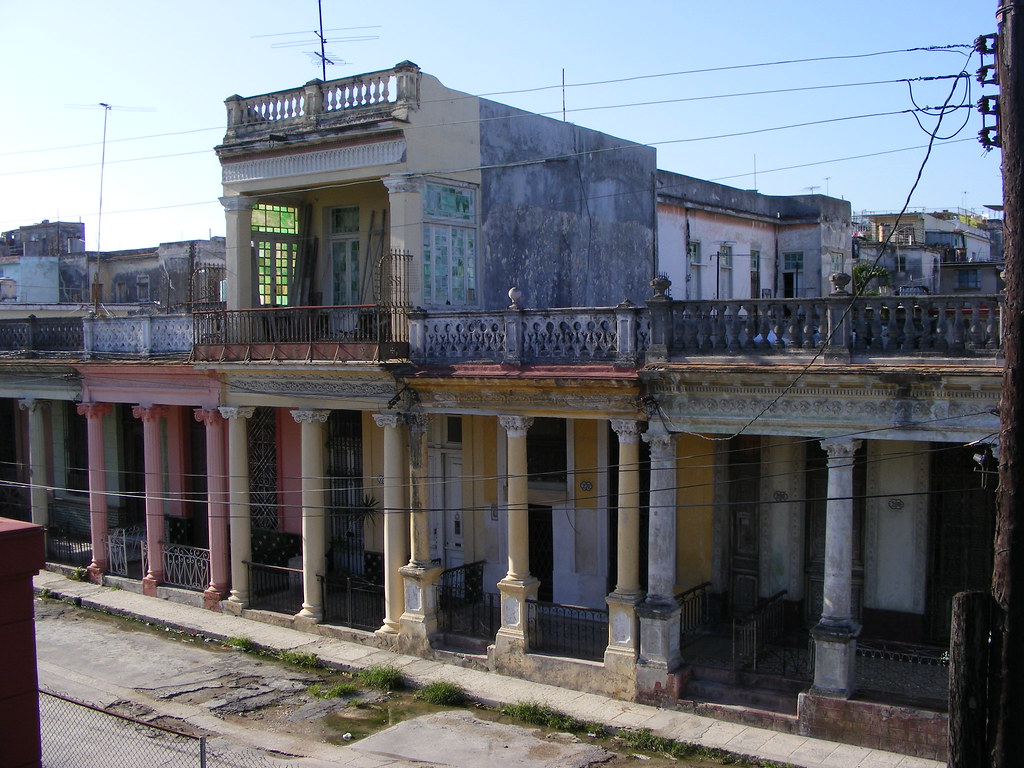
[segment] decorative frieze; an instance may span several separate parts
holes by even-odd
[[[226,161],[222,167],[222,182],[228,184],[245,181],[280,178],[289,176],[331,172],[377,165],[397,164],[404,160],[406,149],[405,139],[395,140],[340,148],[231,163]]]
[[[363,376],[288,375],[268,376],[229,376],[229,391],[236,394],[300,395],[319,395],[343,398],[391,398],[395,393],[395,385],[393,379]]]

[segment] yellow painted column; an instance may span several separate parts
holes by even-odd
[[[498,420],[507,433],[507,505],[508,573],[497,585],[501,594],[501,627],[496,638],[495,651],[496,662],[501,666],[508,666],[508,657],[525,652],[528,646],[526,611],[526,601],[535,596],[540,583],[529,572],[529,509],[527,451],[527,432],[533,422],[533,418],[524,416],[500,416]]]
[[[249,576],[247,563],[251,558],[251,521],[248,441],[248,420],[254,413],[254,407],[219,407],[221,416],[228,421],[228,463],[229,479],[228,483],[229,511],[231,588],[227,605],[234,611],[238,612],[247,606],[249,599]]]
[[[236,195],[219,198],[226,214],[226,260],[229,277],[227,284],[227,309],[232,310],[251,308],[254,283],[252,248],[252,209],[256,202],[253,198]]]
[[[431,636],[437,631],[437,603],[435,586],[442,569],[433,563],[430,552],[430,515],[428,465],[428,438],[429,418],[428,414],[416,413],[406,415],[409,436],[410,522],[411,558],[408,564],[401,569],[405,587],[405,608],[400,621],[401,647],[406,652],[423,653],[429,649]]]
[[[639,541],[640,525],[639,457],[640,421],[613,418],[611,425],[619,440],[617,515],[617,559],[616,588],[606,599],[609,610],[609,643],[605,655],[606,666],[615,666],[620,673],[628,673],[634,666],[639,644],[639,628],[636,607],[643,597],[639,577]]]
[[[373,415],[375,423],[384,430],[384,479],[383,496],[384,530],[384,560],[385,614],[382,627],[377,631],[382,634],[398,634],[400,627],[400,620],[405,608],[403,581],[400,568],[408,562],[408,516],[405,500],[405,456],[402,437],[402,417],[396,413],[383,413]]]

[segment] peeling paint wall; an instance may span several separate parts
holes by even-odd
[[[655,274],[655,222],[653,186],[656,166],[655,150],[576,126],[484,100],[480,101],[482,182],[480,247],[482,274],[482,304],[486,309],[508,306],[507,290],[515,284],[522,290],[525,307],[613,306],[626,298],[639,303],[650,294],[649,282]],[[615,280],[601,279],[614,274]]]

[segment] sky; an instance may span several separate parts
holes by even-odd
[[[1002,203],[998,149],[986,153],[976,138],[982,120],[976,109],[958,108],[941,118],[906,111],[921,108],[975,103],[984,91],[973,76],[981,62],[967,47],[925,52],[907,49],[972,44],[977,36],[995,31],[995,0],[867,0],[854,4],[798,0],[737,0],[721,4],[689,0],[563,0],[445,4],[394,0],[386,5],[322,0],[327,37],[368,37],[330,44],[327,52],[345,63],[327,68],[328,80],[381,70],[408,59],[449,87],[657,147],[659,168],[772,195],[827,194],[849,200],[855,213],[902,209],[923,166],[910,208],[987,211],[984,206]],[[0,0],[0,72],[4,72],[5,115],[0,132],[0,231],[47,220],[85,222],[87,248],[126,249],[224,234],[219,165],[213,149],[223,138],[226,121],[224,99],[290,89],[322,75],[310,56],[318,24],[316,0],[177,0],[170,2],[103,0]],[[952,76],[969,72],[970,93],[964,79],[910,80]],[[925,163],[930,132],[938,137]]]

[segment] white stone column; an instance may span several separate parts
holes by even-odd
[[[384,481],[383,496],[384,530],[384,561],[385,613],[383,624],[378,633],[388,635],[398,634],[400,630],[400,620],[405,608],[403,579],[400,568],[407,563],[409,555],[408,531],[408,516],[405,498],[405,455],[402,437],[402,417],[396,413],[373,414],[376,425],[384,430]]]
[[[429,649],[431,636],[437,632],[437,614],[436,583],[442,569],[433,563],[430,552],[430,492],[428,472],[428,439],[429,417],[426,413],[407,414],[406,419],[408,427],[410,485],[410,527],[411,557],[409,563],[401,569],[405,582],[405,610],[401,617],[401,645],[406,652],[422,653]]]
[[[167,412],[166,407],[137,405],[132,408],[133,416],[143,422],[146,534],[148,571],[143,580],[143,593],[150,596],[157,596],[157,587],[163,581],[164,571],[163,551],[164,539],[164,506],[165,490],[163,484],[163,453],[161,445],[161,423]]]
[[[248,420],[254,413],[254,407],[226,407],[219,407],[220,415],[228,422],[228,477],[231,586],[227,607],[233,612],[238,613],[247,606],[249,599],[249,575],[247,563],[251,558],[251,521],[248,434]]]
[[[325,466],[325,426],[330,410],[292,410],[291,414],[295,421],[301,425],[301,459],[302,473],[301,486],[302,520],[303,594],[302,610],[295,616],[315,623],[323,619],[323,599],[318,577],[324,575],[326,549]]]
[[[252,250],[252,208],[257,203],[255,199],[239,195],[219,198],[226,215],[226,260],[228,277],[227,286],[227,309],[232,310],[251,308],[253,302],[254,280]]]
[[[197,408],[193,412],[195,420],[205,425],[206,472],[207,478],[207,521],[210,557],[210,580],[204,592],[204,607],[213,610],[219,610],[221,602],[227,596],[230,576],[230,558],[228,550],[229,499],[227,488],[224,443],[224,419],[216,409]]]
[[[645,697],[657,697],[672,690],[671,675],[680,664],[679,637],[680,608],[674,599],[677,549],[676,520],[676,462],[674,437],[659,422],[652,422],[642,438],[651,446],[648,566],[648,587],[646,599],[638,608],[641,643],[637,674],[638,694]]]
[[[619,440],[617,515],[617,543],[616,588],[606,599],[609,611],[609,644],[605,654],[605,667],[620,666],[620,672],[630,673],[634,667],[639,645],[639,629],[636,607],[643,598],[639,577],[639,542],[640,525],[639,444],[641,423],[635,420],[613,419],[611,425]]]
[[[422,285],[423,211],[422,193],[424,185],[422,179],[401,175],[393,175],[384,178],[383,182],[388,191],[389,231],[390,248],[394,251],[411,253],[414,258],[410,273],[414,276],[410,300],[413,307],[423,303]]]
[[[49,441],[45,418],[49,405],[48,401],[33,399],[24,399],[19,401],[19,407],[29,413],[29,469],[31,522],[46,528],[49,523],[49,485],[48,478],[49,456]]]
[[[92,548],[92,562],[88,567],[89,579],[95,583],[101,583],[103,574],[108,566],[107,540],[108,532],[108,501],[106,493],[106,478],[103,433],[104,416],[112,412],[112,405],[108,403],[82,403],[77,406],[78,414],[86,416],[87,422],[90,528]]]
[[[847,438],[821,440],[822,448],[828,453],[828,472],[825,543],[825,561],[822,617],[811,633],[815,646],[814,693],[846,698],[853,692],[855,664],[856,638],[860,629],[852,614],[853,498],[853,478],[855,455],[862,441]]]
[[[523,416],[499,416],[499,422],[507,434],[507,471],[508,573],[497,585],[501,596],[501,626],[495,640],[495,658],[499,666],[509,666],[509,656],[522,655],[528,648],[526,602],[537,595],[539,581],[529,572],[529,507],[527,449],[527,434],[534,418]]]

